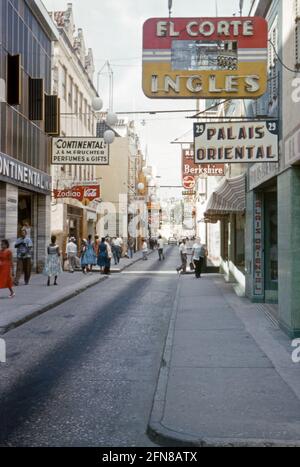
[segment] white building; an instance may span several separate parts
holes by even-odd
[[[92,110],[92,102],[97,93],[93,83],[94,71],[93,55],[92,50],[86,48],[82,29],[76,30],[74,21],[72,3],[68,3],[66,11],[57,11],[50,13],[59,31],[59,41],[55,44],[53,56],[52,69],[53,73],[52,86],[53,93],[58,95],[61,101],[61,113],[60,132],[61,136],[96,136],[96,118]],[[61,247],[64,247],[67,237],[74,236],[78,239],[85,238],[90,234],[94,235],[96,231],[97,216],[96,212],[97,202],[86,206],[76,200],[71,199],[57,200],[52,199],[51,226],[52,233],[56,234]],[[52,165],[53,189],[69,188],[79,185],[84,185],[94,182],[100,183],[96,179],[96,166]]]

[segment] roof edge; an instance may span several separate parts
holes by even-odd
[[[25,1],[42,26],[45,32],[49,37],[53,41],[59,41],[59,33],[46,8],[41,0],[25,0]]]

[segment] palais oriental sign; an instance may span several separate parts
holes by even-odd
[[[267,64],[268,28],[267,21],[261,17],[234,17],[230,18],[151,18],[144,23],[143,34],[143,91],[148,98],[214,98],[256,98],[263,95],[266,91],[267,85]]]
[[[220,163],[263,163],[278,162],[278,120],[270,120],[268,121],[240,122],[226,123],[222,122],[198,123],[194,123],[195,157],[195,164]]]

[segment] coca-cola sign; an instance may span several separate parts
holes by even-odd
[[[69,198],[76,199],[81,202],[85,200],[88,201],[92,201],[95,199],[100,198],[100,185],[90,185],[88,186],[76,186],[69,188],[54,190],[53,194],[55,199],[64,199]]]

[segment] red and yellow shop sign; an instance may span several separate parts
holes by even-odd
[[[267,21],[261,17],[234,17],[230,18],[151,18],[144,23],[143,36],[143,91],[148,98],[214,98],[256,98],[266,93],[267,83],[267,63],[268,29]]]
[[[55,199],[64,199],[68,198],[75,199],[81,202],[90,202],[95,199],[100,198],[100,185],[91,185],[89,186],[75,186],[71,188],[67,188],[59,190],[54,190],[53,195]]]

